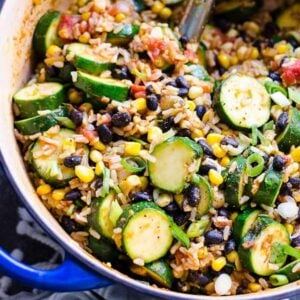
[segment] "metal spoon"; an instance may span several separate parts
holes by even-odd
[[[179,28],[181,35],[186,37],[189,41],[199,41],[204,27],[207,22],[215,0],[188,0],[184,13],[180,23]]]

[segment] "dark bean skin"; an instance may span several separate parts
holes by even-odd
[[[229,211],[225,208],[222,208],[218,210],[218,216],[222,216],[228,218],[230,217],[230,215]]]
[[[289,183],[291,184],[293,188],[300,188],[300,177],[290,177],[289,179]]]
[[[67,193],[66,192],[65,199],[70,201],[74,201],[81,198],[81,194],[80,190],[76,189],[72,190]]]
[[[188,89],[186,88],[179,88],[178,95],[180,97],[186,97],[188,94]]]
[[[238,286],[236,292],[236,294],[242,294],[243,292],[243,287],[242,286]]]
[[[72,234],[71,233],[78,230],[79,226],[80,225],[73,220],[66,216],[63,216],[61,220],[61,225],[68,234]]]
[[[275,22],[269,22],[267,23],[266,24],[264,30],[264,35],[269,38],[272,38],[277,33],[279,29]]]
[[[273,168],[278,171],[282,171],[285,166],[286,162],[286,159],[284,157],[280,156],[275,156],[273,159]]]
[[[214,157],[214,154],[212,149],[211,146],[207,144],[207,143],[204,139],[200,139],[197,143],[202,147],[203,153],[211,157]]]
[[[202,175],[207,175],[209,171],[209,170],[214,169],[212,170],[217,170],[217,168],[215,166],[207,164],[203,164],[205,165],[201,165],[199,169],[199,174]]]
[[[153,87],[154,86],[150,84],[146,86],[146,90],[144,91],[146,91],[146,95],[154,94],[155,93]]]
[[[198,205],[200,200],[200,191],[198,187],[192,184],[187,189],[185,194],[186,194],[188,206],[189,204],[192,207],[194,207]]]
[[[111,121],[113,126],[120,128],[127,126],[130,122],[131,121],[131,117],[129,113],[125,112],[120,112],[116,113],[112,116]]]
[[[160,124],[160,128],[161,128],[163,132],[167,132],[168,131],[175,125],[174,121],[174,117],[173,116],[169,116],[169,117],[162,121],[161,126]]]
[[[280,195],[292,195],[292,184],[289,182],[285,183],[283,183],[280,189]]]
[[[150,201],[152,197],[151,197],[149,193],[145,192],[136,192],[131,195],[131,201],[133,202],[146,201]]]
[[[131,80],[133,76],[132,75],[129,70],[128,67],[124,66],[120,66],[115,68],[112,70],[112,77],[118,79],[127,79]]]
[[[236,244],[234,240],[233,239],[229,239],[225,245],[224,251],[226,255],[227,254],[232,251],[235,250],[236,246]]]
[[[103,124],[97,127],[97,131],[101,142],[105,144],[111,143],[113,135],[111,131],[107,125]]]
[[[178,130],[177,135],[178,136],[182,137],[186,137],[191,138],[191,131],[189,129],[185,128],[182,128]]]
[[[233,137],[227,136],[223,138],[221,142],[222,145],[229,145],[236,148],[239,146],[238,142]]]
[[[166,206],[163,208],[168,214],[173,215],[179,211],[179,208],[176,202],[174,201],[171,202]]]
[[[196,113],[199,119],[202,120],[203,117],[207,110],[206,109],[203,105],[197,105],[196,108]]]
[[[183,88],[188,89],[190,88],[190,86],[187,81],[185,77],[183,76],[178,76],[175,80],[176,83],[179,88]]]
[[[166,84],[167,86],[171,86],[177,88],[178,87],[175,81],[171,81]]]
[[[290,44],[291,44],[294,49],[298,48],[300,44],[299,43],[296,39],[292,37],[288,37],[287,39],[286,37],[286,41]]]
[[[182,212],[180,213],[175,215],[174,218],[175,223],[180,226],[184,224],[189,220],[190,216],[190,212]]]
[[[293,238],[291,242],[291,245],[294,247],[299,247],[300,245],[300,236]]]
[[[276,131],[279,132],[283,132],[285,129],[288,123],[288,120],[289,116],[287,112],[282,112],[284,113],[281,113],[277,120],[276,125]]]
[[[223,242],[223,233],[220,231],[216,229],[209,231],[205,233],[205,243],[206,245],[219,244]]]
[[[232,23],[231,23],[227,20],[226,19],[217,17],[217,18],[214,19],[214,21],[217,27],[221,29],[224,33],[228,31],[231,27]]]
[[[97,177],[95,183],[95,189],[100,189],[98,188],[102,187],[103,183],[103,178],[101,177]]]
[[[200,286],[205,286],[208,282],[209,284],[210,279],[205,275],[200,272],[196,271],[190,271],[188,277],[188,279],[190,282]]]
[[[75,166],[80,164],[82,160],[82,156],[77,156],[73,155],[75,156],[70,156],[65,158],[64,161],[64,166],[69,167],[67,168],[71,168],[75,167]]]
[[[272,80],[276,81],[281,82],[281,78],[279,74],[275,72],[269,72],[269,75],[268,75]]]
[[[234,271],[234,267],[232,265],[229,264],[225,265],[222,269],[222,273],[226,273],[230,275]]]
[[[155,94],[151,94],[146,97],[146,104],[148,109],[152,111],[156,111],[158,107],[158,98]]]
[[[83,118],[83,113],[76,109],[73,109],[71,110],[69,115],[71,120],[73,121],[76,126],[80,126],[82,124]]]

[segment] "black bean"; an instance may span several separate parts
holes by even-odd
[[[187,36],[183,35],[182,35],[179,40],[182,45],[185,45],[189,42],[189,38]]]
[[[167,132],[168,131],[175,125],[174,121],[174,117],[173,116],[169,116],[169,117],[163,120],[160,126],[163,132]]]
[[[218,216],[222,216],[228,218],[230,217],[230,212],[225,208],[220,208],[218,211]]]
[[[257,40],[255,40],[252,44],[253,46],[259,49],[260,49],[260,48],[262,45],[263,41],[259,39]]]
[[[270,22],[266,23],[264,30],[264,35],[269,38],[272,38],[277,33],[279,29],[276,23],[274,22]]]
[[[127,126],[130,122],[131,121],[131,117],[129,113],[125,112],[120,112],[116,113],[112,116],[111,121],[113,126],[120,128]]]
[[[243,292],[243,287],[239,285],[236,290],[236,294],[239,295],[237,294],[242,294]]]
[[[186,194],[188,206],[189,205],[193,207],[197,206],[200,200],[200,192],[199,188],[195,185],[191,184],[187,189],[185,194]]]
[[[295,38],[291,36],[291,37],[286,38],[286,40],[290,45],[291,43],[291,45],[294,49],[298,48],[300,44],[299,43]]]
[[[182,98],[187,96],[188,95],[188,91],[190,91],[186,88],[179,88],[178,95],[179,97],[183,97]]]
[[[210,145],[208,144],[207,143],[204,139],[199,139],[197,143],[202,147],[203,153],[211,157],[214,157],[214,154],[212,149]]]
[[[146,96],[146,104],[148,109],[152,111],[156,111],[158,107],[158,99],[157,95],[153,94]]]
[[[165,85],[170,86],[177,88],[178,88],[178,87],[175,81],[171,81],[169,82]]]
[[[105,144],[111,143],[113,135],[111,131],[107,125],[103,124],[97,127],[97,131],[101,142]]]
[[[292,238],[291,245],[294,247],[299,247],[300,245],[300,236],[296,236],[298,237]]]
[[[231,275],[234,270],[234,266],[230,264],[226,264],[222,269],[222,273],[225,273]]]
[[[292,187],[296,188],[300,188],[300,177],[290,177],[289,179],[289,183],[293,186]]]
[[[73,121],[76,126],[80,126],[82,124],[83,118],[83,113],[80,111],[76,109],[73,109],[71,110],[69,115],[71,120]]]
[[[273,80],[276,81],[280,82],[281,80],[281,78],[279,74],[275,72],[269,72],[268,76]]]
[[[180,213],[175,215],[174,218],[175,223],[180,226],[184,224],[189,220],[190,216],[190,212],[182,212]]]
[[[46,78],[49,78],[58,77],[59,73],[59,69],[53,66],[47,66],[46,69]]]
[[[210,281],[209,277],[205,275],[200,272],[196,271],[190,271],[188,276],[188,280],[193,283],[200,286],[204,286]]]
[[[67,168],[72,168],[80,164],[82,160],[82,156],[74,155],[75,156],[70,156],[65,158],[64,161],[64,166],[69,167]]]
[[[200,166],[199,170],[199,174],[203,175],[207,175],[209,171],[210,170],[212,169],[217,171],[217,168],[215,166],[207,164],[204,164]]]
[[[273,168],[278,171],[282,171],[286,163],[286,159],[282,156],[278,156],[280,155],[273,157]]]
[[[223,233],[220,231],[216,229],[209,231],[205,233],[205,243],[206,245],[219,244],[223,242]]]
[[[80,190],[76,189],[72,190],[67,193],[66,193],[64,198],[67,200],[72,201],[74,201],[81,198],[81,194]]]
[[[173,215],[179,211],[179,209],[178,204],[174,201],[171,202],[166,206],[163,208],[168,214]]]
[[[236,244],[234,240],[233,239],[230,239],[230,241],[229,239],[225,245],[224,251],[226,255],[227,254],[232,251],[235,250],[236,246]]]
[[[146,192],[136,192],[131,195],[131,200],[132,202],[147,201],[151,200],[152,197]]]
[[[132,79],[132,75],[129,70],[128,67],[124,66],[118,66],[112,70],[112,77],[118,79],[127,79],[131,80]]]
[[[190,86],[187,81],[185,77],[183,76],[178,76],[175,80],[176,83],[178,87],[188,89],[190,88]]]
[[[66,216],[63,216],[61,220],[61,225],[68,234],[72,234],[71,233],[78,230],[79,226],[80,225],[73,220]]]
[[[196,108],[196,113],[199,119],[202,120],[203,117],[207,110],[203,105],[197,105]]]
[[[221,29],[223,32],[227,32],[231,27],[231,23],[226,19],[225,18],[221,18],[217,17],[214,21],[217,27]]]
[[[60,79],[64,82],[72,82],[72,78],[71,73],[76,70],[76,69],[73,64],[69,63],[67,64],[65,64],[64,67],[59,69],[59,75],[58,75]]]
[[[154,94],[155,92],[153,87],[154,86],[150,84],[146,86],[146,90],[145,90],[147,95]]]
[[[287,112],[284,112],[280,114],[277,120],[276,125],[276,131],[279,132],[283,132],[285,129],[288,123],[288,120],[289,116]]]
[[[191,138],[191,131],[189,129],[185,128],[182,128],[178,130],[177,135],[178,136]]]
[[[98,189],[103,186],[103,178],[101,177],[97,177],[95,181],[95,189]]]
[[[227,136],[223,138],[221,142],[222,145],[229,145],[233,147],[237,148],[239,145],[237,141],[237,140],[232,137],[228,136]]]
[[[182,280],[178,280],[176,283],[176,290],[180,291],[181,292],[187,291],[186,290],[187,284],[183,281]]]
[[[284,196],[287,195],[292,195],[292,184],[289,182],[285,183],[283,183],[280,189],[280,195]]]

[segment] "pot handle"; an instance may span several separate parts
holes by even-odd
[[[0,247],[0,272],[16,280],[25,285],[44,290],[59,292],[65,292],[89,290],[92,289],[105,287],[113,283],[109,280],[100,276],[93,271],[89,269],[67,254],[64,261],[55,269],[45,270],[35,268],[27,265],[17,260],[8,254],[4,249]]]

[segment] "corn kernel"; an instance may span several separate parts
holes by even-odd
[[[140,112],[145,110],[147,108],[146,99],[144,98],[137,98],[136,100],[132,102],[134,107],[136,108],[136,110]]]
[[[33,0],[34,5],[38,5],[41,4],[41,0]]]
[[[278,43],[280,44],[276,44],[275,47],[276,50],[278,54],[286,54],[284,53],[288,52],[289,48],[289,45],[285,43]]]
[[[218,60],[220,64],[223,68],[228,69],[230,66],[230,60],[228,56],[229,55],[223,54],[219,54],[218,56]]]
[[[62,50],[61,48],[55,45],[50,45],[47,50],[46,52],[46,56],[49,57],[59,56],[61,54]]]
[[[211,266],[213,270],[219,272],[226,264],[226,258],[224,257],[220,257],[214,260],[213,261]]]
[[[43,184],[39,186],[38,187],[36,190],[37,194],[41,196],[44,195],[45,195],[51,192],[52,189],[50,185],[48,184]]]
[[[198,252],[198,258],[203,259],[207,257],[208,253],[208,251],[207,247],[203,247],[199,249]]]
[[[175,194],[174,198],[176,202],[180,207],[183,202],[184,200],[184,195],[182,194]]]
[[[68,98],[70,102],[70,103],[74,104],[78,104],[82,102],[83,98],[83,96],[81,92],[76,89],[72,88],[68,91]]]
[[[226,155],[226,151],[222,148],[221,148],[219,144],[213,144],[212,147],[213,152],[216,157],[218,158],[222,158]]]
[[[129,185],[133,187],[135,186],[139,186],[141,185],[141,181],[140,178],[136,175],[129,175],[131,176],[127,177],[126,181]]]
[[[214,185],[218,186],[223,183],[223,179],[222,175],[215,170],[214,169],[210,169],[208,175],[210,182]]]
[[[118,13],[115,17],[115,21],[118,22],[122,22],[126,17],[127,16],[123,13]]]
[[[214,144],[220,143],[224,137],[224,135],[216,133],[211,133],[207,135],[206,140],[207,138],[207,142],[211,147]]]
[[[81,14],[81,19],[85,21],[88,21],[91,15],[91,13],[89,12],[85,12]]]
[[[87,2],[87,0],[77,0],[77,4],[79,7],[83,7]]]
[[[136,142],[125,142],[125,146],[124,151],[125,155],[129,155],[136,156],[140,154],[141,148],[141,144]]]
[[[141,185],[141,189],[143,189],[143,190],[147,188],[148,184],[148,178],[144,176],[141,176],[140,179]]]
[[[235,262],[238,257],[238,255],[237,251],[232,251],[228,253],[226,257],[228,261],[228,262],[233,263]]]
[[[82,104],[81,104],[79,108],[80,110],[81,111],[88,112],[93,108],[91,103],[86,102]]]
[[[103,151],[107,148],[106,147],[102,142],[98,141],[92,146],[97,150],[102,151]]]
[[[104,165],[102,161],[98,161],[96,164],[95,169],[95,173],[98,177],[99,176],[103,173]]]
[[[170,17],[172,14],[172,10],[168,7],[164,7],[160,12],[159,14],[161,18],[166,20],[166,19],[170,18]]]
[[[292,157],[295,162],[300,163],[300,147],[296,147],[298,148],[293,149],[290,154],[291,154]]]
[[[192,138],[194,139],[204,137],[204,134],[202,130],[200,129],[195,129],[192,133]]]
[[[207,110],[205,114],[204,114],[202,119],[203,123],[205,123],[209,122],[209,121],[213,116],[213,112],[212,110],[208,110],[208,112]]]
[[[94,179],[95,175],[95,174],[92,168],[90,167],[85,166],[81,165],[77,165],[76,167],[75,165],[75,174],[81,181],[85,183],[89,183]]]
[[[293,197],[295,200],[295,201],[299,203],[300,201],[300,191],[293,193]]]
[[[52,194],[52,198],[56,201],[60,201],[64,199],[65,195],[65,191],[62,189],[55,189],[57,190],[53,190]]]
[[[238,215],[238,214],[239,213],[235,212],[231,214],[230,218],[233,222],[235,220]]]
[[[102,161],[102,154],[97,150],[92,150],[90,153],[90,159],[95,163],[100,162],[98,161]]]
[[[251,58],[253,59],[257,59],[259,56],[259,52],[257,48],[255,47],[254,47],[251,52]]]
[[[286,223],[285,226],[285,227],[290,235],[292,235],[292,234],[294,230],[294,226],[291,224]]]
[[[230,162],[230,158],[228,156],[224,156],[221,161],[220,163],[221,165],[222,166],[226,168],[229,164]]]
[[[237,65],[239,61],[238,57],[236,56],[232,56],[230,59],[230,64],[233,65]]]
[[[81,34],[78,39],[80,43],[88,43],[90,39],[90,33],[88,32],[84,32],[86,33]]]
[[[195,86],[193,86],[189,89],[188,96],[191,99],[195,99],[199,97],[203,94],[203,88],[201,87]]]
[[[152,12],[156,14],[159,14],[162,10],[164,8],[164,4],[163,3],[159,1],[155,1],[151,7]]]
[[[195,102],[188,100],[187,102],[186,100],[187,107],[188,105],[189,110],[194,111],[196,107],[196,106]]]
[[[156,127],[150,127],[148,131],[147,140],[150,144],[151,143],[155,140],[156,140],[161,137],[162,133],[162,130],[158,127],[154,126]]]
[[[251,283],[248,284],[248,289],[252,292],[257,292],[262,290],[262,288],[260,284],[251,282]]]

